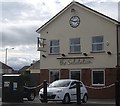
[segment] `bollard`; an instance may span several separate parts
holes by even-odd
[[[120,106],[120,82],[118,81],[116,81],[115,84],[115,96],[116,102],[116,106]]]
[[[77,104],[81,104],[81,91],[80,86],[80,82],[76,82],[76,92],[77,100]]]
[[[44,80],[43,85],[43,102],[46,103],[47,103],[47,82],[48,81]]]

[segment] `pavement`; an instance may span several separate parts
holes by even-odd
[[[68,104],[63,104],[60,102],[55,102],[41,103],[38,97],[36,97],[34,101],[28,101],[27,99],[23,99],[25,100],[21,103],[12,103],[0,102],[1,104],[1,106],[57,106],[55,105],[60,106],[65,106],[63,105],[68,106],[79,106],[77,105],[86,106],[115,106],[115,100],[111,99],[89,99],[87,103],[78,104],[75,102]]]

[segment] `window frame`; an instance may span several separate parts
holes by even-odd
[[[49,72],[49,83],[54,82],[51,80],[51,76],[50,73],[53,72],[58,72],[59,76],[58,75],[59,78],[57,79],[60,79],[60,70],[58,69],[50,69]],[[54,81],[55,81],[55,80],[54,79]]]
[[[104,51],[104,36],[102,35],[98,35],[100,36],[93,36],[92,39],[92,43],[91,48],[92,46],[92,50],[93,54],[95,52],[103,52]],[[103,39],[103,41],[101,42],[93,42],[93,38],[97,37],[95,38],[100,37],[102,37]],[[102,46],[102,49],[100,50],[97,49],[99,44],[100,45]],[[95,47],[93,47],[94,44]]]
[[[92,75],[92,86],[104,86],[105,84],[105,70],[103,69],[93,69],[91,75],[92,73],[91,77]],[[93,72],[99,72],[99,71],[103,72],[103,84],[97,83],[99,84],[94,84],[93,81],[94,83],[93,78]]]
[[[69,53],[81,53],[81,47],[80,38],[70,38],[69,41]],[[71,44],[71,40],[76,40],[74,39],[79,39],[79,44]],[[75,46],[76,47],[78,47],[79,45],[80,49],[79,47],[80,51],[75,51]],[[71,51],[71,47],[73,47],[74,49],[74,51]]]
[[[60,54],[60,40],[50,40],[49,43],[49,54]],[[51,47],[51,42],[53,42],[54,41],[58,41],[58,45],[52,45]],[[58,48],[58,52],[53,52],[54,50],[50,50],[54,48]],[[51,51],[52,51],[52,52],[51,52]]]
[[[75,71],[79,72],[79,78],[80,76],[79,80],[81,80],[81,69],[71,69],[69,72],[69,77],[71,80],[71,72],[77,72]]]

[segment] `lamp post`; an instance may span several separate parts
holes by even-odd
[[[7,62],[8,54],[8,49],[15,49],[13,48],[6,48],[5,51],[5,63],[7,66]]]

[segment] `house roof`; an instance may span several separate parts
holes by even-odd
[[[28,70],[33,69],[40,69],[40,60],[39,60],[35,62],[31,64],[31,65],[28,69]]]
[[[73,5],[76,5],[81,7],[93,13],[98,15],[99,16],[104,18],[112,22],[117,25],[117,24],[120,25],[120,22],[112,18],[101,13],[86,6],[78,2],[74,1],[73,1],[69,4],[62,10],[48,21],[46,23],[36,30],[37,33],[41,33],[39,32],[54,20],[65,11],[70,7]]]
[[[0,61],[0,65],[1,67],[0,68],[5,69],[12,69],[10,70],[14,71],[13,68],[5,64]]]
[[[22,67],[19,71],[19,73],[25,72],[30,66],[26,66]]]

